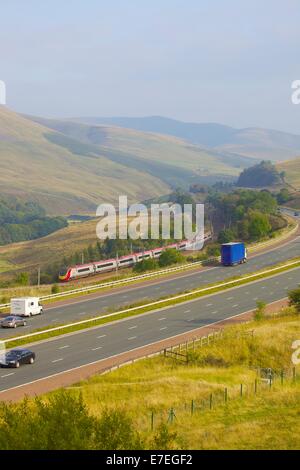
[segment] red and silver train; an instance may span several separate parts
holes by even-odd
[[[191,242],[187,240],[183,240],[182,242],[173,244],[158,248],[137,253],[126,255],[121,257],[98,261],[61,269],[59,273],[59,281],[65,282],[97,274],[105,273],[111,271],[122,268],[128,268],[145,259],[154,258],[159,258],[162,252],[166,249],[174,248],[181,251],[188,250],[191,245]],[[206,236],[205,240],[211,237],[210,236]]]

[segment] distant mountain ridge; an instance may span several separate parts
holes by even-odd
[[[250,128],[238,129],[225,125],[214,123],[202,123],[184,122],[159,116],[151,116],[149,117],[90,117],[72,118],[72,121],[80,122],[92,125],[106,125],[168,135],[184,139],[191,143],[209,148],[216,151],[263,160],[264,159],[269,159],[275,162],[295,158],[300,155],[300,135],[291,134],[271,129],[255,128]]]
[[[175,187],[188,188],[190,184],[200,182],[211,183],[221,180],[236,179],[242,169],[252,164],[249,158],[204,149],[179,138],[117,127],[89,125],[75,122],[20,115],[4,106],[0,106],[0,195],[4,197],[15,196],[24,201],[37,201],[51,215],[94,214],[97,206],[103,202],[117,203],[119,195],[127,194],[129,202],[136,202],[167,194]]]

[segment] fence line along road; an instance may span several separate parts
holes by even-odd
[[[24,339],[33,338],[37,336],[82,325],[99,321],[100,320],[105,319],[143,309],[151,307],[158,307],[164,303],[189,297],[204,292],[208,292],[212,290],[235,284],[242,281],[254,278],[279,271],[283,268],[287,268],[299,265],[300,261],[298,260],[293,262],[264,271],[256,273],[240,278],[235,279],[230,281],[226,281],[209,287],[205,287],[200,289],[159,300],[138,306],[129,308],[108,314],[98,316],[84,320],[40,331],[17,337],[12,337],[2,341],[0,341],[4,344]]]
[[[58,298],[66,297],[71,295],[93,291],[102,289],[108,287],[112,287],[136,281],[150,278],[165,274],[183,270],[187,270],[191,268],[204,265],[209,262],[220,261],[220,257],[216,257],[205,260],[193,262],[182,265],[169,268],[140,275],[136,276],[129,277],[113,281],[96,284],[63,292],[61,292],[40,297],[40,301],[46,300],[50,300]],[[248,251],[251,252],[257,249],[265,246],[269,246],[273,245],[275,241],[283,240],[292,235],[298,230],[298,223],[292,230],[277,238],[272,240],[256,244],[256,245],[249,247]],[[0,310],[6,308],[10,307],[10,303],[0,305]]]

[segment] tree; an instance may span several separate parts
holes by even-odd
[[[218,242],[222,244],[223,243],[228,243],[234,240],[235,239],[235,235],[233,231],[234,230],[228,229],[224,229],[219,232],[218,238]]]
[[[284,204],[289,201],[291,197],[288,190],[286,188],[282,188],[279,193],[278,193],[276,197],[277,197],[277,202],[280,204]]]
[[[267,235],[268,235],[271,230],[271,226],[267,215],[262,213],[257,210],[253,211],[251,211],[248,216],[249,226],[249,235],[251,239],[256,240],[257,240]]]

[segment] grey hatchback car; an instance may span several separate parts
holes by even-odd
[[[26,326],[26,321],[24,318],[17,316],[12,316],[12,315],[4,318],[0,323],[2,328],[16,328],[19,326]]]

